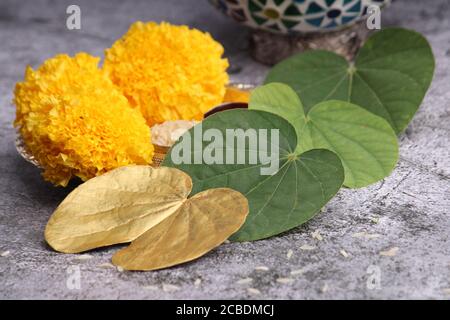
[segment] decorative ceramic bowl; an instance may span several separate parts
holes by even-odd
[[[250,27],[283,34],[296,33],[323,32],[337,30],[361,20],[366,14],[369,6],[375,4],[381,7],[392,1],[390,0],[208,0],[217,8],[235,20]]]

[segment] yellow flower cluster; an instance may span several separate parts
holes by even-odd
[[[28,66],[24,81],[16,85],[14,102],[17,108],[15,125],[19,128],[22,137],[28,150],[37,160],[44,169],[43,177],[57,185],[65,186],[73,175],[85,180],[120,166],[131,164],[146,164],[151,162],[153,151],[149,128],[139,111],[130,107],[127,99],[111,81],[106,72],[98,68],[99,59],[80,52],[73,58],[66,55],[59,55],[48,60],[35,71]]]
[[[228,76],[226,72],[228,65],[227,59],[222,59],[223,47],[208,34],[185,26],[176,26],[165,23],[158,24],[137,22],[132,25],[127,33],[113,45],[110,49],[106,50],[104,67],[109,74],[112,80],[123,92],[133,107],[139,108],[150,126],[169,120],[201,120],[204,113],[216,105],[221,103],[224,97]]]
[[[35,71],[28,66],[24,81],[16,85],[14,101],[17,110],[15,125],[19,129],[27,149],[36,159],[44,170],[44,178],[56,184],[65,186],[74,175],[86,180],[123,165],[151,163],[154,151],[151,143],[150,126],[169,120],[201,120],[205,112],[223,101],[228,80],[226,70],[228,63],[226,59],[222,59],[223,47],[208,34],[185,26],[175,26],[165,23],[158,24],[137,22],[131,26],[126,35],[107,50],[103,69],[98,68],[99,59],[82,52],[72,58],[66,55],[58,55],[48,60]]]

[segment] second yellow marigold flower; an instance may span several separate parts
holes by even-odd
[[[221,44],[217,42],[208,34],[195,29],[190,29],[186,26],[176,26],[165,23],[157,24],[152,22],[148,23],[137,22],[133,24],[125,35],[115,43],[110,49],[106,50],[104,68],[109,73],[112,80],[123,92],[133,106],[140,109],[150,126],[169,120],[201,120],[204,113],[216,105],[221,103],[224,97],[228,76],[226,72],[228,61],[221,58],[224,50]]]

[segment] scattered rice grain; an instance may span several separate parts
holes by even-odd
[[[265,266],[258,266],[254,268],[256,269],[254,270],[259,271],[269,271],[269,268]]]
[[[302,269],[293,270],[289,273],[294,276],[296,275],[300,275],[304,273],[305,272],[304,268],[300,268]]]
[[[369,220],[374,223],[377,224],[379,223],[380,219],[379,217],[370,217]]]
[[[380,237],[382,235],[376,234],[370,234],[366,232],[359,232],[352,234],[352,237],[355,238],[362,238],[370,240],[373,239]]]
[[[315,230],[315,231],[311,233],[312,238],[317,239],[315,240],[322,241],[323,239],[323,238],[319,231],[320,230]]]
[[[242,285],[243,284],[248,284],[252,282],[254,280],[251,278],[244,278],[239,280],[235,283]]]
[[[384,256],[391,257],[396,256],[396,255],[398,252],[399,248],[397,247],[393,247],[389,249],[384,251],[380,251],[379,255]]]
[[[116,267],[112,264],[107,262],[108,263],[103,263],[99,265],[98,266],[98,267],[103,268],[114,268]]]
[[[6,257],[10,255],[10,251],[8,250],[4,251],[0,254],[1,257]]]
[[[145,290],[154,291],[158,290],[158,286],[154,285],[147,285],[142,288]]]
[[[178,286],[170,284],[163,284],[162,287],[164,292],[171,292],[178,291],[180,288]]]
[[[279,283],[285,284],[289,284],[295,281],[293,280],[295,279],[289,278],[278,278],[276,281]]]
[[[288,260],[292,257],[293,253],[293,250],[289,249],[287,252],[286,256]]]
[[[259,290],[255,288],[247,288],[247,292],[251,295],[261,295],[261,294],[260,290]]]
[[[88,260],[92,258],[93,258],[93,256],[89,254],[80,254],[82,255],[78,255],[74,258],[77,260],[82,260],[80,261]]]

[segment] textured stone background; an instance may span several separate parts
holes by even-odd
[[[11,124],[14,117],[14,108],[11,104],[14,83],[22,79],[25,65],[37,66],[55,53],[85,51],[97,55],[126,31],[129,24],[137,20],[162,20],[190,25],[211,32],[215,38],[224,43],[234,68],[233,81],[260,82],[267,69],[249,58],[246,49],[246,30],[217,12],[204,1],[171,0],[113,1],[52,1],[48,0],[10,1],[0,0],[0,7],[0,248],[0,270],[0,298],[66,298],[154,299],[179,298],[253,298],[246,289],[250,287],[260,290],[259,298],[332,299],[409,298],[444,299],[450,297],[450,223],[449,218],[450,198],[449,132],[450,110],[450,4],[448,0],[420,1],[398,1],[383,14],[383,25],[398,25],[415,29],[425,34],[433,46],[437,61],[437,67],[432,87],[414,120],[401,139],[401,159],[394,173],[384,181],[363,190],[342,190],[318,217],[306,225],[272,239],[250,243],[226,244],[197,261],[181,266],[157,272],[124,272],[102,265],[109,262],[115,248],[94,251],[88,256],[66,255],[53,252],[44,242],[43,232],[48,216],[70,190],[53,187],[42,180],[38,170],[20,158],[14,147],[15,132]],[[82,31],[65,30],[65,7],[77,2],[82,8]],[[68,266],[78,266],[81,271],[81,290],[69,290],[66,285]],[[369,265],[380,269],[381,288],[373,290],[367,288]],[[359,232],[381,235],[374,239],[355,238],[351,236]],[[381,256],[379,252],[399,247],[395,257]],[[276,281],[281,277],[294,278],[293,282],[285,285]],[[322,242],[313,238],[310,233],[318,229],[323,238]],[[237,284],[242,278],[253,278],[251,284]],[[289,272],[302,268],[304,273],[293,276]],[[253,268],[265,265],[271,270],[264,272]],[[304,245],[315,246],[310,252],[299,248]],[[196,279],[201,279],[201,285],[194,286]],[[341,255],[340,250],[346,250],[348,257]],[[294,253],[287,259],[289,249]]]

